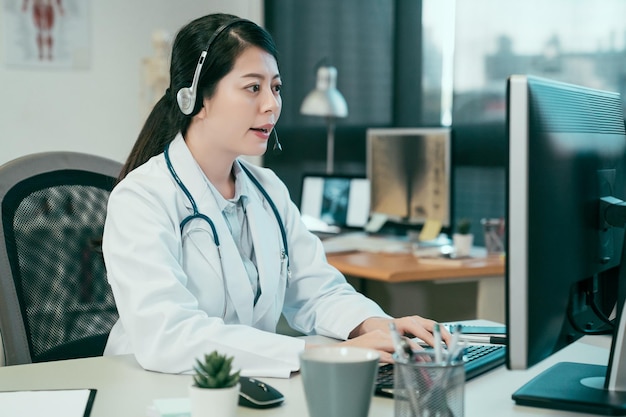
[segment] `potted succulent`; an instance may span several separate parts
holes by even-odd
[[[215,351],[209,354],[205,354],[203,360],[197,359],[194,368],[195,373],[193,377],[194,382],[190,388],[190,404],[192,417],[220,416],[231,417],[236,415],[240,387],[239,380],[239,371],[233,371],[232,366],[233,358]]]
[[[456,227],[456,231],[453,235],[453,239],[454,253],[455,257],[466,257],[470,255],[473,244],[473,235],[471,232],[471,222],[468,218],[463,218],[458,221]]]

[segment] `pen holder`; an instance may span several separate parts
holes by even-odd
[[[450,361],[435,361],[435,352],[425,351],[415,352],[407,363],[396,362],[394,376],[394,395],[395,417],[464,417],[465,367],[462,359]]]
[[[496,218],[490,219],[485,218],[481,220],[484,233],[484,240],[488,255],[500,255],[505,253],[505,244],[506,240],[505,231],[505,220]]]

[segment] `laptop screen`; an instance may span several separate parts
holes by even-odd
[[[362,177],[358,177],[314,174],[304,174],[303,179],[300,209],[303,216],[308,216],[322,221],[329,225],[337,226],[341,228],[363,228],[369,219],[370,195],[370,188],[369,179]]]

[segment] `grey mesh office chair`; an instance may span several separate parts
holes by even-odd
[[[5,350],[5,363],[9,365],[101,355],[109,332],[118,315],[106,276],[100,245],[108,197],[121,169],[120,163],[96,156],[70,152],[50,152],[30,155],[16,159],[0,166],[0,236],[4,239],[0,243],[0,330]]]

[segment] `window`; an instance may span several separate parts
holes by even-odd
[[[393,122],[393,35],[394,2],[377,0],[318,0],[314,1],[268,0],[265,4],[266,15],[265,20],[268,29],[276,41],[279,53],[281,75],[283,80],[283,112],[281,116],[280,127],[324,126],[324,119],[299,114],[300,105],[307,93],[316,86],[316,67],[322,62],[335,66],[338,71],[337,86],[347,100],[349,113],[348,118],[338,121],[338,125],[353,126],[388,125]]]

